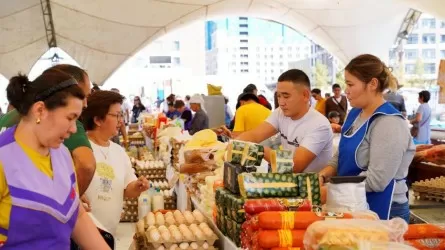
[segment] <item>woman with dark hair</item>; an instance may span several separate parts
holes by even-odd
[[[146,108],[141,102],[141,100],[139,96],[135,96],[134,99],[134,105],[132,109],[132,115],[131,122],[133,123],[137,123],[139,118],[140,114],[146,110]]]
[[[82,196],[89,184],[93,176],[95,168],[95,162],[91,147],[82,124],[78,119],[76,122],[76,132],[70,135],[70,137],[64,140],[63,144],[68,148],[73,158],[76,169],[77,180],[79,189],[79,194]],[[78,86],[87,97],[90,94],[91,84],[86,71],[76,66],[67,64],[60,64],[45,70],[53,72],[55,71],[67,74],[73,78],[78,82]],[[15,109],[13,109],[4,116],[0,118],[0,129],[2,130],[17,125],[20,119],[20,113]],[[83,106],[86,107],[86,98],[83,101]],[[9,106],[13,107],[12,102]]]
[[[345,92],[350,103],[353,108],[349,113],[342,127],[339,148],[326,168],[319,173],[321,183],[325,183],[325,179],[335,175],[342,176],[365,176],[366,199],[370,209],[379,215],[380,219],[385,220],[395,217],[401,217],[408,222],[410,215],[407,193],[408,189],[406,182],[409,167],[415,152],[415,146],[411,137],[408,126],[402,114],[383,98],[383,91],[389,88],[396,89],[397,85],[391,72],[381,60],[373,55],[365,54],[354,58],[345,68],[346,87]]]
[[[180,100],[177,100],[174,105],[174,107],[179,113],[180,111],[180,117],[183,121],[184,119],[184,129],[186,130],[190,130],[191,124],[192,119],[193,117],[192,113],[190,109],[186,107],[184,101]]]
[[[91,212],[100,224],[96,225],[112,235],[115,235],[123,206],[123,197],[130,198],[135,198],[148,189],[148,182],[146,178],[142,176],[139,179],[135,176],[130,159],[123,148],[117,144],[111,141],[112,137],[116,136],[123,121],[121,106],[124,98],[118,93],[111,91],[99,91],[91,94],[88,98],[88,107],[82,112],[82,121],[87,131],[88,137],[92,146],[96,162],[96,171],[89,187],[86,192],[86,195],[91,204]]]
[[[84,249],[109,249],[88,215],[80,204],[77,187],[76,176],[72,159],[68,149],[62,145],[63,141],[76,132],[76,122],[81,113],[85,96],[75,79],[56,69],[51,69],[45,71],[33,81],[29,81],[25,75],[19,75],[12,78],[7,88],[7,98],[21,116],[19,124],[8,129],[0,135],[0,241],[5,249],[37,249],[70,249],[70,236]]]
[[[428,103],[431,95],[429,91],[424,90],[424,91],[419,92],[418,100],[420,104],[416,113],[416,116],[410,122],[415,128],[411,130],[415,145],[416,144],[431,144],[431,133],[430,124],[432,116],[432,111]]]

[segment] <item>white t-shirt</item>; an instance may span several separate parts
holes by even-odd
[[[316,155],[316,157],[303,172],[318,172],[324,168],[333,155],[333,133],[329,122],[327,118],[317,111],[311,108],[309,110],[300,120],[292,120],[291,118],[284,116],[280,108],[274,110],[267,120],[280,134],[283,148],[294,152],[297,147],[301,146],[307,149]]]
[[[96,161],[96,170],[93,178],[86,192],[86,195],[90,202],[91,206],[91,212],[98,221],[104,226],[107,231],[113,235],[115,235],[116,229],[119,223],[123,205],[124,190],[128,184],[137,179],[128,156],[122,147],[115,143],[111,142],[109,147],[103,147],[96,144],[90,140],[93,151]]]
[[[131,120],[131,111],[132,111],[129,104],[125,101],[124,101],[121,106],[122,111],[124,118],[125,123],[128,123],[129,122],[127,118],[127,110],[130,117]]]

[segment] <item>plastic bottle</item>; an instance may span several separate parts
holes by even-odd
[[[139,219],[143,219],[151,210],[151,198],[148,191],[144,192],[142,192],[138,198],[138,217]]]
[[[154,196],[152,196],[152,207],[153,211],[164,210],[164,198],[162,194],[161,195],[160,190],[158,187]]]

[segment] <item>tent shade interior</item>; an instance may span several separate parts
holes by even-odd
[[[386,60],[388,56],[388,50],[394,42],[400,26],[408,10],[414,8],[445,19],[445,2],[441,0],[326,0],[135,0],[128,1],[109,0],[50,0],[57,44],[82,66],[87,69],[92,80],[100,84],[107,80],[120,65],[156,38],[190,22],[230,16],[246,16],[267,19],[285,24],[305,35],[326,49],[344,63],[360,53],[372,53]],[[18,1],[0,1],[0,73],[8,78],[20,71],[29,72],[33,65],[48,48],[40,0],[22,0]]]

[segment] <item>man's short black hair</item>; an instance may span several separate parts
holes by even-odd
[[[425,90],[424,90],[420,92],[419,93],[419,98],[423,98],[422,99],[424,103],[428,103],[431,97],[431,95],[429,91]]]
[[[297,69],[291,69],[283,73],[279,76],[278,81],[279,82],[289,81],[295,84],[301,84],[309,88],[310,88],[310,82],[309,78],[306,73],[301,70]]]
[[[336,83],[332,85],[332,90],[336,89],[337,88],[341,88],[339,84]]]
[[[255,90],[257,90],[257,88],[254,84],[250,84],[246,86],[243,91],[245,93],[254,93]]]
[[[168,102],[168,107],[174,107],[174,103],[172,102]]]
[[[338,118],[336,117],[340,118],[340,113],[336,111],[332,111],[328,113],[328,117],[329,119],[336,118]]]
[[[245,92],[241,94],[238,98],[238,102],[241,101],[247,101],[252,100],[258,103],[259,103],[259,99],[256,95],[252,93],[247,93]]]
[[[311,93],[314,93],[318,95],[321,95],[321,90],[317,88],[313,88],[315,89],[312,89]]]

